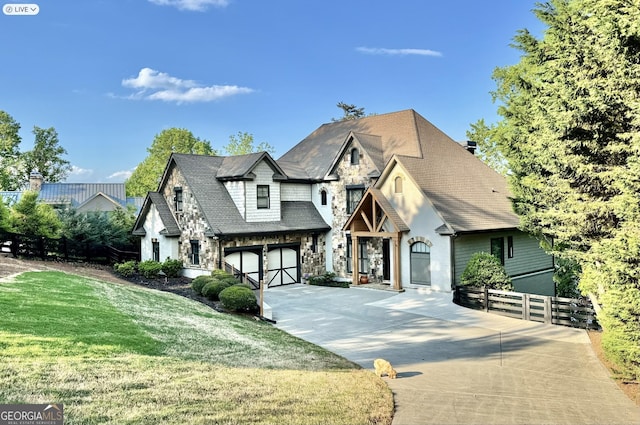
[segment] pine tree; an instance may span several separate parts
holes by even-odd
[[[603,347],[611,359],[617,362],[623,373],[634,380],[640,377],[640,0],[553,0],[537,6],[534,12],[547,27],[542,38],[538,39],[524,29],[515,36],[515,45],[522,53],[520,63],[495,70],[494,75],[497,87],[493,97],[501,103],[498,112],[502,119],[488,130],[489,137],[498,147],[507,162],[515,209],[520,216],[522,229],[537,235],[554,238],[553,251],[558,255],[576,261],[582,269],[580,287],[583,292],[597,294],[603,308],[599,318],[603,328]]]

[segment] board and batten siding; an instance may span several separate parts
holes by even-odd
[[[280,182],[273,180],[274,171],[266,162],[262,161],[253,169],[254,179],[250,181],[245,181],[246,198],[246,213],[245,220],[248,222],[262,222],[279,221],[281,218],[281,209]],[[269,185],[269,208],[261,209],[257,209],[257,185]]]
[[[504,244],[503,248],[505,269],[518,289],[526,289],[527,292],[553,295],[553,282],[551,277],[553,273],[553,257],[549,255],[541,248],[537,239],[523,232],[515,230],[509,231],[460,235],[454,239],[455,285],[459,284],[461,275],[472,255],[477,252],[491,252],[491,238],[504,238]],[[508,258],[508,236],[513,237],[513,258]]]
[[[312,196],[311,194],[312,186],[308,184],[283,183],[280,185],[281,197],[281,201],[305,201],[309,202],[312,201]]]

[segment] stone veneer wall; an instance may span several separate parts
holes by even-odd
[[[365,152],[360,145],[356,143],[351,148],[347,149],[337,165],[336,170],[339,180],[329,183],[330,189],[332,196],[331,203],[333,215],[333,221],[331,225],[333,229],[331,242],[333,251],[333,265],[334,271],[340,276],[345,277],[350,275],[347,271],[347,242],[346,233],[342,229],[350,215],[347,211],[346,198],[347,192],[346,187],[352,185],[365,185],[365,190],[376,181],[368,177],[368,174],[376,168],[373,162]],[[360,155],[359,164],[353,166],[350,162],[350,154],[353,147],[358,148]],[[379,264],[381,273],[381,253],[379,261],[372,262],[371,260],[376,257],[374,250],[374,246],[369,243],[367,249],[370,261],[370,267],[374,264]]]
[[[161,189],[161,193],[174,213],[181,229],[182,233],[178,240],[179,248],[179,259],[182,260],[185,268],[200,270],[212,270],[215,266],[217,258],[217,243],[211,238],[203,236],[207,230],[207,224],[184,177],[178,171],[174,166],[167,179],[165,186]],[[200,264],[196,265],[192,264],[190,256],[191,252],[190,240],[198,240],[200,243]],[[182,212],[178,212],[174,211],[174,187],[182,187],[183,199],[183,207]]]
[[[301,274],[317,275],[325,272],[324,253],[326,242],[324,234],[318,234],[318,245],[315,252],[312,251],[313,239],[313,235],[309,233],[303,234],[294,234],[267,236],[252,236],[240,237],[221,242],[223,253],[225,248],[260,246],[264,247],[273,244],[282,244],[293,243],[300,244],[301,266]],[[264,273],[267,274],[268,266],[268,251],[264,248],[263,257]],[[217,261],[213,266],[217,269]]]

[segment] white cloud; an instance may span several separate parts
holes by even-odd
[[[73,165],[72,166],[69,174],[75,176],[85,176],[93,174],[93,170],[89,169],[86,169]]]
[[[148,0],[154,4],[164,6],[174,6],[180,10],[199,11],[205,11],[209,6],[220,7],[225,7],[229,4],[229,0]]]
[[[118,171],[113,173],[106,178],[110,180],[115,179],[122,182],[127,179],[132,175],[133,170],[121,170],[123,171]]]
[[[441,57],[442,53],[437,51],[426,49],[418,49],[408,48],[398,49],[380,48],[358,47],[356,50],[362,53],[376,55],[413,55],[426,56]]]
[[[222,85],[203,86],[192,80],[185,80],[170,76],[169,74],[157,71],[150,68],[142,68],[137,77],[130,78],[122,80],[122,86],[138,90],[126,98],[131,99],[138,100],[142,99],[151,100],[160,100],[168,102],[184,103],[201,102],[209,102],[233,95],[250,93],[254,91],[249,88],[232,85]]]

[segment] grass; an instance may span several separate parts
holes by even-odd
[[[0,403],[65,403],[65,424],[390,424],[393,408],[391,392],[380,378],[345,359],[283,332],[265,323],[218,313],[198,303],[167,293],[107,283],[58,272],[38,272],[19,275],[13,281],[0,283]]]

